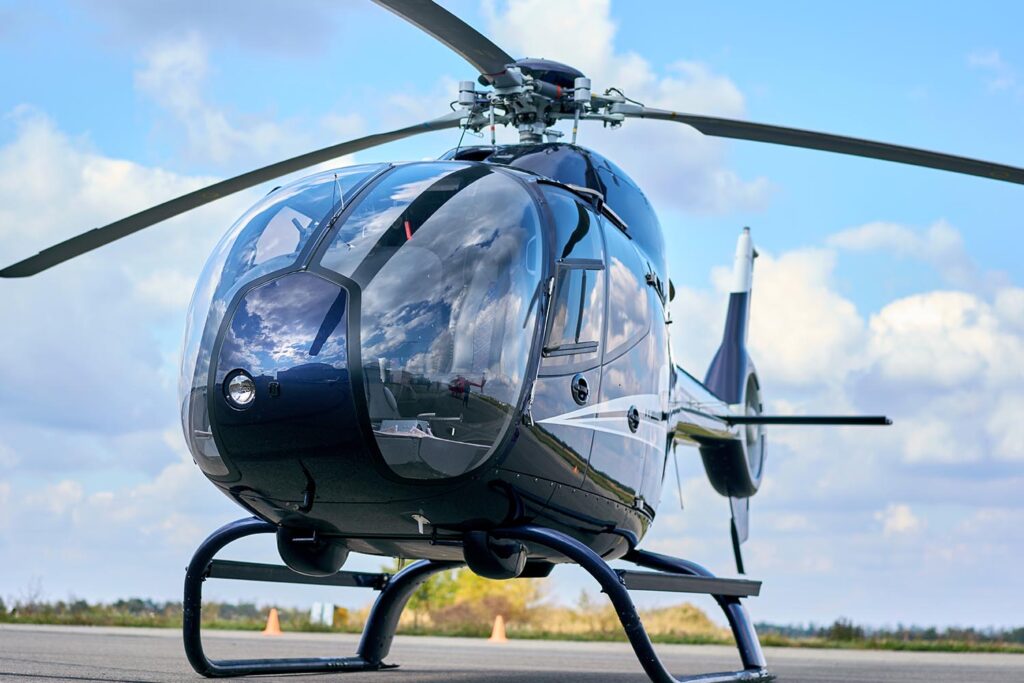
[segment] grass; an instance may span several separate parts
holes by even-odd
[[[763,646],[906,651],[1007,653],[1024,654],[1024,629],[997,631],[910,629],[870,632],[845,620],[838,620],[828,628],[779,627],[763,624],[758,626]],[[21,604],[10,610],[0,608],[0,623],[171,628],[181,628],[181,603],[131,600],[99,605],[79,601]],[[612,607],[596,606],[585,601],[574,608],[538,605],[524,609],[506,625],[511,639],[616,642],[627,641]],[[733,640],[728,630],[718,627],[698,608],[686,604],[642,611],[642,618],[654,643],[731,645]],[[477,638],[490,636],[493,610],[475,602],[411,614],[409,609],[400,623],[399,634]],[[203,628],[259,631],[265,627],[268,608],[247,604],[207,603],[204,607]],[[336,615],[336,626],[328,627],[311,623],[305,610],[281,608],[278,612],[283,631],[301,632],[360,633],[368,609],[350,613],[340,608]]]

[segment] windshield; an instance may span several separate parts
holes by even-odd
[[[424,479],[456,476],[478,467],[492,454],[505,432],[523,388],[536,322],[541,276],[539,219],[535,202],[521,182],[504,172],[479,164],[433,162],[397,167],[366,195],[331,239],[321,264],[354,280],[360,287],[360,355],[369,416],[381,452],[389,466],[401,477]]]
[[[179,402],[185,435],[197,463],[208,475],[221,476],[229,473],[217,451],[211,432],[206,400],[207,380],[212,348],[227,308],[238,289],[260,276],[293,265],[305,246],[326,226],[363,181],[387,167],[379,164],[359,166],[321,173],[274,190],[239,218],[220,241],[209,258],[197,283],[187,317],[179,381]]]

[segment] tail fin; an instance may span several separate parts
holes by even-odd
[[[709,368],[704,382],[705,386],[726,403],[737,404],[743,401],[744,387],[747,377],[748,356],[746,349],[747,332],[749,317],[753,262],[757,255],[753,245],[749,228],[745,227],[738,240],[734,259],[733,283],[722,342]]]

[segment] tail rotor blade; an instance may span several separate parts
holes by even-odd
[[[677,444],[673,441],[672,448],[672,453],[675,469],[675,474],[680,507],[680,510],[685,509],[684,500],[682,490],[679,466],[679,460],[677,452]]]
[[[150,226],[227,196],[276,178],[332,159],[418,134],[459,126],[463,113],[454,112],[439,118],[388,132],[373,134],[301,155],[254,170],[194,191],[114,222],[78,235],[46,249],[33,256],[0,270],[0,277],[9,278],[30,276],[134,233]]]
[[[731,497],[730,502],[732,515],[730,524],[732,544],[738,574],[745,574],[741,545],[749,538],[749,498],[739,498]]]
[[[857,138],[772,125],[650,108],[634,104],[626,103],[613,106],[613,112],[627,117],[671,121],[687,124],[705,135],[769,143],[876,159],[976,176],[1024,185],[1024,168],[903,146]]]

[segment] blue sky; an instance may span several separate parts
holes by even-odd
[[[674,305],[674,349],[687,368],[702,375],[720,335],[732,248],[741,226],[750,225],[760,252],[754,283],[753,352],[774,412],[885,412],[897,421],[889,430],[772,430],[767,480],[752,504],[752,541],[746,546],[749,571],[766,582],[763,596],[750,604],[755,619],[828,622],[840,615],[875,624],[1019,625],[1020,530],[1024,524],[1024,389],[1024,288],[1020,186],[801,150],[702,139],[681,126],[638,121],[617,132],[585,127],[580,141],[611,156],[646,187],[666,229],[672,277],[681,293]],[[132,2],[0,2],[0,261],[12,262],[58,240],[204,184],[289,155],[441,114],[471,69],[443,47],[368,2]],[[210,249],[232,220],[265,191],[257,187],[29,280],[2,283],[4,383],[0,385],[0,555],[7,560],[0,595],[15,598],[36,581],[50,598],[177,597],[184,563],[205,532],[241,513],[202,479],[185,452],[174,408],[177,356],[190,289]],[[558,58],[584,69],[598,88],[617,86],[646,104],[850,134],[1024,166],[1024,49],[1018,37],[1024,10],[1015,3],[976,3],[970,8],[921,3],[786,3],[465,2],[444,3],[514,54]],[[728,573],[727,505],[707,485],[695,452],[680,450],[685,512],[670,477],[649,547],[683,554]],[[458,133],[437,133],[359,154],[356,161],[434,157],[455,144]],[[301,603],[325,598],[314,590],[224,584],[221,595]],[[552,596],[574,596],[588,583],[578,572],[560,568],[551,583]],[[273,558],[271,543],[255,541],[246,550],[249,557]]]

